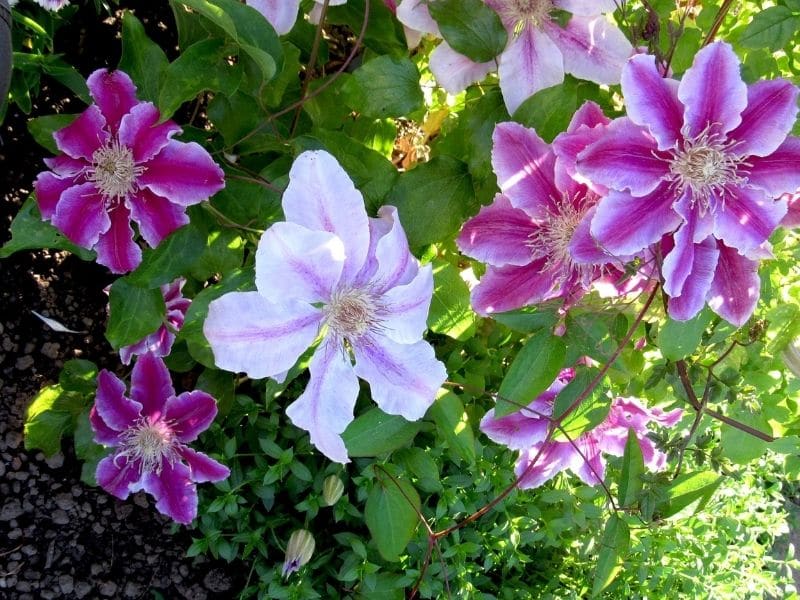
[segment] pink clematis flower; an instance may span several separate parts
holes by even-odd
[[[37,4],[46,9],[52,11],[57,11],[65,6],[69,5],[69,0],[34,0]],[[16,5],[18,0],[9,0],[9,6],[12,7]]]
[[[315,151],[301,153],[291,168],[289,184],[283,196],[283,209],[288,221],[272,225],[262,236],[256,256],[256,292],[228,293],[210,304],[203,331],[212,348],[217,366],[232,371],[244,371],[253,378],[282,377],[322,332],[322,338],[310,361],[310,380],[304,393],[286,411],[295,425],[309,431],[312,443],[332,461],[349,462],[341,434],[352,420],[359,388],[357,376],[369,382],[372,396],[384,412],[415,420],[422,418],[447,374],[442,364],[436,359],[432,347],[422,339],[433,290],[431,265],[421,267],[411,254],[395,207],[383,206],[375,219],[367,216],[361,195],[336,160],[327,152]]]
[[[565,73],[600,84],[618,84],[622,67],[634,50],[622,32],[606,18],[606,14],[614,11],[616,7],[614,0],[485,0],[487,5],[497,12],[508,32],[509,43],[496,62],[476,63],[455,51],[445,41],[436,48],[430,58],[430,68],[438,83],[450,93],[458,93],[470,84],[481,80],[491,71],[497,68],[502,92],[508,112],[513,113],[527,98],[542,89],[562,83]],[[404,0],[398,8],[398,18],[407,26],[427,33],[440,34],[429,14],[425,0]],[[573,13],[564,28],[554,20],[553,14],[557,9]]]
[[[224,187],[223,172],[199,144],[179,142],[170,138],[182,130],[171,119],[160,123],[161,116],[153,103],[137,101],[135,87],[128,75],[120,71],[109,72],[100,68],[86,80],[94,103],[71,124],[53,134],[57,145],[64,154],[44,161],[51,170],[40,173],[34,185],[41,214],[77,246],[97,250],[97,261],[117,274],[133,270],[141,262],[141,250],[133,240],[132,219],[138,224],[139,231],[147,244],[155,248],[164,237],[189,221],[185,211],[187,206],[201,202]]]
[[[96,442],[115,449],[98,464],[96,474],[98,484],[111,494],[124,500],[133,492],[143,489],[156,498],[156,509],[178,522],[188,525],[197,515],[196,483],[221,481],[229,476],[229,469],[204,454],[192,450],[187,445],[211,425],[217,413],[215,399],[203,391],[184,392],[176,397],[168,371],[162,360],[150,354],[143,354],[133,368],[130,398],[125,395],[126,385],[112,373],[102,370],[98,376],[97,396],[89,416]]]
[[[153,333],[136,343],[128,346],[121,347],[119,351],[121,362],[126,365],[130,364],[132,357],[149,353],[158,357],[164,357],[169,355],[176,336],[175,332],[179,331],[183,325],[186,313],[192,301],[182,295],[182,289],[186,281],[183,277],[170,283],[161,286],[161,290],[166,306],[165,322]]]
[[[792,193],[785,193],[782,197],[787,203],[787,212],[781,222],[781,226],[787,228],[795,228],[800,226],[800,191],[796,191]]]
[[[520,452],[515,471],[520,480],[519,487],[524,489],[538,487],[562,471],[569,469],[588,485],[596,485],[603,480],[605,473],[605,454],[623,456],[629,430],[633,428],[640,446],[646,467],[652,471],[664,470],[667,456],[657,449],[647,435],[647,424],[655,423],[668,427],[675,426],[683,413],[679,408],[667,413],[658,408],[649,409],[633,398],[614,398],[607,418],[596,427],[573,440],[547,439],[555,398],[574,376],[573,369],[565,369],[548,389],[534,400],[527,408],[507,416],[495,418],[493,408],[481,420],[480,429],[492,440]],[[536,464],[529,467],[537,455]]]
[[[597,246],[589,234],[589,224],[599,197],[597,193],[570,175],[574,172],[574,156],[589,142],[596,139],[608,121],[596,104],[586,103],[575,115],[567,132],[552,147],[541,140],[534,130],[512,122],[498,124],[493,135],[492,161],[501,191],[493,202],[465,223],[456,243],[464,254],[487,263],[487,271],[472,292],[472,306],[481,316],[510,310],[556,298],[562,298],[569,303],[576,300],[607,272],[616,271],[613,265],[604,266],[614,259]]]
[[[246,0],[246,4],[254,8],[260,12],[274,28],[279,35],[287,34],[293,28],[297,18],[300,5],[300,0]],[[346,0],[329,0],[328,6],[336,6],[346,4]],[[324,3],[324,0],[315,0],[316,4],[313,8],[318,10]]]
[[[786,80],[761,81],[747,87],[739,75],[739,61],[729,45],[718,41],[700,51],[680,82],[660,77],[652,56],[635,56],[623,71],[622,84],[628,115],[609,124],[606,135],[578,155],[578,172],[584,177],[613,190],[600,203],[591,226],[591,233],[609,253],[623,255],[638,252],[672,233],[672,248],[665,255],[661,271],[672,317],[681,320],[691,319],[707,302],[722,318],[741,326],[754,311],[759,287],[747,274],[758,270],[758,259],[768,255],[765,242],[787,212],[786,200],[777,198],[800,187],[800,139],[788,135],[796,119],[798,89]],[[748,302],[737,301],[746,282]]]

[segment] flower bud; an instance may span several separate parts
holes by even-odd
[[[341,479],[336,475],[331,475],[326,478],[323,484],[323,491],[322,489],[323,500],[326,506],[333,506],[342,496],[344,489],[344,485]]]
[[[292,532],[286,550],[285,559],[282,570],[282,576],[285,577],[297,571],[304,565],[308,563],[313,554],[315,547],[315,541],[313,536],[308,530],[303,529]]]

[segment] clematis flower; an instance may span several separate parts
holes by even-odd
[[[302,153],[291,167],[289,184],[283,196],[283,209],[288,221],[274,224],[262,235],[256,256],[256,291],[229,293],[211,302],[203,330],[212,348],[217,366],[235,372],[243,371],[253,378],[282,377],[320,334],[322,338],[310,361],[310,379],[305,392],[286,409],[293,423],[309,432],[313,444],[332,461],[349,462],[341,434],[352,420],[359,388],[357,376],[368,381],[373,398],[384,412],[415,420],[423,416],[447,375],[443,365],[436,359],[432,347],[422,339],[433,289],[431,265],[420,266],[408,250],[407,240],[394,207],[384,206],[378,212],[378,218],[368,218],[361,195],[335,159],[324,151]]]
[[[597,137],[608,121],[596,104],[586,103],[575,115],[565,136],[558,140],[560,156],[531,129],[512,122],[498,124],[493,135],[492,162],[501,191],[490,204],[465,223],[456,242],[464,254],[487,263],[487,271],[472,291],[471,302],[475,311],[482,315],[506,311],[555,298],[573,302],[604,275],[604,265],[614,259],[597,246],[589,234],[589,224],[599,195],[569,175],[574,169],[574,156],[590,141]],[[605,272],[615,267],[608,265]]]
[[[98,376],[97,395],[89,416],[96,443],[115,448],[113,452],[98,464],[96,474],[97,483],[111,494],[123,500],[131,493],[143,489],[156,498],[156,509],[178,522],[188,525],[197,515],[196,483],[221,481],[229,476],[229,469],[206,455],[195,451],[187,445],[211,425],[217,413],[215,399],[203,391],[184,392],[176,397],[168,371],[162,360],[151,354],[144,354],[137,361],[132,372],[130,398],[126,394],[125,384],[112,373],[102,370]]]
[[[800,226],[800,191],[796,191],[792,193],[785,193],[782,197],[787,203],[787,212],[781,222],[781,226],[787,228],[795,228]]]
[[[57,11],[65,6],[69,5],[69,0],[34,0],[37,4],[46,9],[52,11]],[[13,7],[16,5],[18,0],[9,0],[9,6]]]
[[[179,278],[169,284],[161,285],[161,290],[166,306],[165,322],[153,333],[136,343],[128,346],[121,347],[119,351],[121,363],[129,365],[132,357],[149,353],[155,356],[162,357],[169,355],[175,339],[175,333],[180,330],[183,325],[186,312],[192,301],[182,296],[182,289],[186,281],[184,278]]]
[[[458,93],[470,84],[482,80],[491,70],[498,69],[499,83],[507,109],[512,114],[526,99],[540,90],[563,82],[565,73],[600,84],[619,84],[622,67],[634,49],[620,30],[606,18],[606,14],[614,11],[616,7],[614,0],[485,0],[487,5],[496,11],[508,31],[509,43],[496,62],[476,63],[457,52],[444,42],[433,51],[430,58],[430,68],[438,83],[450,93]],[[429,14],[425,0],[403,0],[398,9],[398,18],[407,26],[427,33],[440,34]],[[555,19],[554,11],[567,11],[573,14],[563,28]]]
[[[108,72],[101,68],[86,80],[94,103],[71,124],[53,134],[56,144],[64,154],[44,161],[51,170],[40,173],[35,183],[36,194],[42,217],[48,220],[76,245],[97,250],[97,261],[117,274],[133,270],[141,262],[141,250],[133,240],[134,234],[129,223],[133,219],[146,243],[155,248],[164,237],[189,221],[185,211],[187,206],[201,202],[224,187],[223,172],[199,144],[179,142],[170,138],[182,130],[172,120],[162,121],[158,109],[151,103],[137,101],[135,87],[129,76],[121,71]]]
[[[579,174],[612,190],[599,204],[591,226],[591,233],[609,253],[621,255],[635,253],[671,234],[672,248],[664,256],[662,275],[672,317],[683,321],[694,317],[706,301],[722,318],[741,326],[753,312],[759,291],[747,302],[731,302],[764,255],[766,241],[787,212],[786,199],[773,199],[800,188],[800,139],[789,136],[797,114],[798,89],[786,80],[761,81],[747,87],[739,75],[739,61],[729,45],[718,41],[700,51],[680,82],[661,77],[651,56],[633,57],[623,71],[622,86],[628,116],[612,121],[605,135],[578,155]]]
[[[300,0],[246,0],[246,4],[258,10],[267,20],[273,27],[278,35],[283,35],[289,33],[295,24],[300,6]],[[329,0],[328,6],[336,6],[346,4],[346,0]],[[324,0],[315,0],[316,4],[314,8],[319,8],[324,4]]]
[[[538,487],[562,471],[569,469],[588,485],[596,485],[603,480],[605,473],[605,454],[623,456],[630,428],[634,430],[641,449],[645,465],[651,472],[665,469],[667,458],[647,436],[647,425],[653,423],[672,428],[678,421],[682,413],[679,408],[667,413],[658,408],[649,409],[633,398],[615,397],[605,420],[593,429],[571,441],[557,439],[557,433],[547,440],[551,425],[550,421],[556,396],[574,378],[574,369],[564,369],[548,389],[534,400],[527,408],[507,416],[495,418],[493,408],[481,420],[480,428],[490,439],[520,453],[514,470],[520,479],[518,486],[523,489]],[[536,464],[529,467],[535,458]]]

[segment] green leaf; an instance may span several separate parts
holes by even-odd
[[[668,360],[675,361],[682,359],[694,353],[700,343],[703,333],[713,317],[711,311],[705,308],[693,318],[687,321],[677,321],[670,318],[659,332],[658,341],[662,355]]]
[[[364,40],[364,45],[379,54],[388,54],[398,56],[407,56],[408,50],[402,28],[392,12],[383,0],[369,0],[369,15]],[[329,6],[326,24],[347,25],[354,32],[361,32],[365,13],[365,0],[350,0],[340,6]]]
[[[592,597],[598,596],[612,583],[622,566],[622,562],[629,549],[630,541],[630,532],[628,524],[615,513],[608,518],[600,545],[598,560],[592,587]]]
[[[458,269],[444,260],[436,259],[433,264],[434,288],[427,324],[431,331],[446,335],[460,341],[468,339],[474,335],[475,329],[475,313],[471,310],[469,288],[464,280],[460,277]]]
[[[230,94],[234,93],[240,84],[242,73],[239,66],[229,64],[228,57],[236,52],[226,41],[218,39],[210,39],[197,42],[184,50],[179,57],[165,69],[158,104],[162,119],[171,116],[185,101],[192,100],[204,91],[215,91]]]
[[[420,430],[420,422],[410,422],[398,415],[388,415],[376,407],[361,415],[351,422],[342,434],[349,457],[373,457],[387,454],[398,448],[408,445]]]
[[[417,486],[425,492],[430,493],[442,492],[443,487],[440,481],[439,469],[435,460],[430,456],[429,452],[417,447],[413,447],[397,451],[392,458],[399,464],[403,465],[407,471],[413,474],[417,479]]]
[[[238,40],[238,36],[236,28],[232,19],[223,8],[207,0],[178,0],[173,4],[182,4],[193,9],[224,31],[232,40]]]
[[[345,92],[351,95],[352,107],[367,117],[378,118],[397,117],[407,115],[422,107],[424,103],[424,97],[420,85],[420,74],[415,64],[408,57],[395,57],[383,55],[364,64],[354,72],[351,80],[345,86],[350,88]]]
[[[475,464],[476,452],[474,435],[468,415],[460,398],[451,392],[446,392],[437,398],[428,411],[428,416],[433,419],[437,429],[453,452],[455,456],[471,464]]]
[[[505,48],[508,42],[508,34],[498,14],[480,0],[437,0],[428,4],[431,16],[438,24],[442,36],[455,51],[479,63],[488,62],[500,54]]]
[[[121,347],[135,343],[157,330],[163,321],[166,310],[164,299],[159,289],[150,289],[136,286],[131,283],[125,277],[117,280],[112,284],[109,296],[109,315],[106,333],[106,338],[116,351]]]
[[[526,406],[551,385],[563,366],[566,353],[566,347],[562,338],[552,335],[550,331],[541,331],[528,338],[509,368],[500,386],[494,416],[499,417],[513,413]]]
[[[720,427],[720,438],[722,454],[734,463],[745,465],[762,456],[769,446],[769,443],[739,429],[723,423]],[[750,411],[738,401],[727,408],[726,415],[739,422],[771,435],[772,431],[767,418],[763,413]]]
[[[644,472],[644,461],[640,444],[633,428],[629,428],[628,436],[622,460],[622,465],[618,489],[618,495],[620,506],[624,508],[633,505],[637,499],[643,487],[643,482],[641,477]]]
[[[61,154],[52,135],[56,132],[72,123],[76,119],[78,115],[74,114],[55,114],[30,119],[27,123],[28,129],[35,141],[53,154]]]
[[[95,472],[98,462],[107,455],[108,451],[102,446],[94,442],[94,433],[89,420],[89,410],[86,409],[76,418],[73,439],[76,457],[83,462],[82,469],[81,480],[90,485],[96,486]]]
[[[119,68],[131,76],[137,87],[137,95],[140,99],[155,102],[159,99],[162,77],[169,64],[168,58],[162,49],[146,35],[142,22],[130,12],[126,11],[123,16],[122,29],[122,54],[119,64]]]
[[[466,219],[477,211],[478,205],[473,193],[472,182],[466,166],[463,162],[446,156],[439,156],[401,175],[388,198],[386,203],[397,207],[411,247],[415,247],[444,241],[455,236]]]
[[[94,258],[94,252],[76,246],[70,242],[54,227],[47,222],[43,221],[33,196],[30,196],[25,202],[10,226],[11,238],[0,250],[0,258],[5,258],[19,251],[44,248],[69,250],[84,260],[90,260]]]
[[[395,478],[391,479],[385,473],[378,473],[376,482],[367,498],[364,515],[366,523],[382,557],[389,561],[397,561],[411,539],[418,523],[417,511],[420,507],[420,499],[418,493],[410,483],[402,479]]]
[[[61,447],[61,439],[64,434],[70,434],[74,429],[75,419],[90,402],[84,395],[66,391],[59,385],[44,387],[33,399],[26,412],[24,426],[25,446],[27,450],[39,449],[46,455],[50,456],[60,451]]]
[[[722,476],[712,471],[701,471],[703,472],[686,473],[679,475],[664,491],[665,499],[657,505],[656,510],[660,518],[667,518],[676,514],[692,504],[697,503],[692,514],[700,511],[707,504],[722,481]]]
[[[777,5],[757,12],[740,37],[739,42],[743,47],[756,49],[766,47],[773,51],[779,50],[788,44],[800,27],[800,16],[792,12],[787,6]]]
[[[606,419],[611,405],[611,398],[606,394],[595,389],[571,412],[562,421],[561,429],[555,433],[554,439],[558,440],[575,439],[584,433],[594,428]],[[580,371],[574,378],[556,397],[553,410],[553,416],[558,419],[585,390],[598,372],[594,369]]]
[[[73,359],[67,361],[62,368],[59,378],[59,383],[64,390],[86,394],[93,394],[96,389],[96,380],[98,373],[97,366],[93,362],[82,359]]]
[[[218,414],[222,417],[226,416],[234,403],[236,374],[216,369],[210,369],[206,368],[200,375],[197,380],[195,387],[208,393],[216,400],[218,409]]]
[[[192,224],[188,224],[173,232],[155,248],[145,250],[140,265],[125,278],[130,284],[138,287],[154,289],[171,282],[179,276],[187,274],[192,266],[199,258],[206,246],[206,237],[200,229]]]

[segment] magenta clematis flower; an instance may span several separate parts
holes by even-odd
[[[129,365],[132,357],[149,353],[158,357],[164,357],[169,355],[177,333],[183,325],[186,313],[192,301],[182,296],[182,289],[186,281],[183,277],[170,283],[161,286],[161,290],[166,306],[165,322],[153,333],[136,343],[128,346],[121,347],[119,351],[121,363]]]
[[[289,184],[282,199],[287,222],[274,224],[262,236],[256,256],[256,292],[228,293],[210,304],[204,330],[218,366],[231,371],[242,371],[255,378],[282,377],[322,332],[321,340],[310,361],[310,380],[304,393],[286,411],[295,425],[309,431],[312,443],[333,461],[349,462],[341,434],[352,419],[359,388],[357,376],[369,382],[372,396],[384,412],[415,420],[422,418],[447,374],[442,364],[436,359],[432,347],[422,339],[433,289],[431,265],[421,267],[408,250],[407,240],[394,207],[382,206],[376,219],[367,216],[361,195],[335,159],[324,151],[302,153],[291,167]]]
[[[177,522],[188,524],[197,516],[196,483],[221,481],[229,476],[229,469],[204,454],[192,450],[187,445],[211,425],[217,413],[216,403],[213,397],[202,391],[185,392],[176,396],[168,371],[162,360],[150,354],[144,354],[137,361],[132,371],[131,398],[125,395],[126,385],[112,373],[102,370],[98,376],[97,396],[89,416],[96,443],[115,448],[113,452],[98,464],[96,474],[97,483],[111,494],[123,500],[132,492],[142,489],[155,497],[157,509]]]
[[[635,50],[619,29],[607,19],[606,14],[614,11],[616,7],[614,0],[485,0],[486,4],[496,11],[508,31],[509,39],[508,45],[495,62],[476,63],[455,51],[445,41],[436,48],[430,58],[430,68],[438,83],[450,93],[458,93],[470,84],[481,80],[491,71],[497,68],[503,97],[509,113],[513,113],[526,99],[540,90],[563,82],[565,73],[600,84],[619,84],[622,67]],[[405,25],[427,33],[439,34],[438,29],[428,13],[427,4],[424,0],[403,0],[398,10],[398,17]],[[560,10],[573,13],[564,28],[554,18],[554,11]]]
[[[786,193],[781,198],[787,202],[787,212],[781,222],[781,226],[787,228],[795,228],[800,226],[800,191],[796,191],[792,193]]]
[[[584,177],[612,190],[599,204],[591,225],[591,233],[607,251],[617,255],[635,254],[671,233],[671,249],[664,253],[662,273],[670,316],[682,321],[694,317],[706,301],[724,319],[741,326],[753,312],[758,296],[758,286],[750,275],[758,268],[758,259],[768,255],[765,242],[787,212],[786,199],[775,199],[800,187],[800,139],[788,135],[796,119],[798,89],[786,80],[761,81],[747,87],[740,77],[738,59],[729,45],[718,41],[701,50],[681,81],[662,78],[651,55],[631,58],[622,75],[622,88],[629,116],[612,121],[605,135],[578,155],[578,172]],[[737,301],[746,286],[748,302]]]
[[[532,130],[512,122],[498,124],[493,135],[492,161],[501,191],[490,205],[483,207],[479,213],[465,223],[456,243],[464,254],[487,263],[487,271],[472,292],[472,306],[481,316],[510,310],[556,298],[562,298],[569,302],[576,300],[596,281],[604,275],[603,265],[615,260],[597,246],[589,234],[589,224],[599,195],[569,175],[574,171],[574,156],[605,127],[608,120],[596,104],[586,103],[576,114],[566,134],[559,140],[560,156]]]
[[[258,10],[267,20],[273,27],[279,35],[287,34],[293,28],[297,18],[300,5],[300,0],[246,0],[246,4]],[[346,0],[329,0],[328,6],[336,6],[346,4]],[[316,4],[314,8],[320,7],[324,4],[324,0],[315,0]]]
[[[548,389],[534,400],[527,408],[507,416],[495,418],[493,408],[481,420],[480,429],[492,440],[520,452],[515,471],[520,480],[519,487],[524,489],[538,487],[562,471],[569,469],[588,485],[601,483],[605,473],[605,460],[602,453],[623,456],[630,428],[634,430],[643,454],[645,466],[653,472],[665,469],[667,458],[647,436],[647,425],[653,422],[670,428],[677,423],[683,413],[679,408],[667,413],[658,408],[649,409],[633,398],[617,398],[613,400],[608,416],[601,424],[573,440],[547,439],[555,398],[574,376],[573,369],[565,369]],[[535,466],[529,466],[536,457]]]
[[[153,103],[137,101],[135,87],[128,75],[120,71],[108,72],[100,68],[86,80],[94,103],[71,124],[53,134],[57,145],[64,154],[44,161],[51,170],[40,173],[34,185],[41,214],[76,245],[97,250],[97,261],[117,274],[133,270],[141,262],[141,250],[134,241],[130,221],[135,221],[146,243],[155,248],[164,237],[189,221],[184,211],[187,206],[201,202],[224,187],[223,172],[199,144],[179,142],[170,138],[182,130],[171,120],[160,122],[161,116]]]

